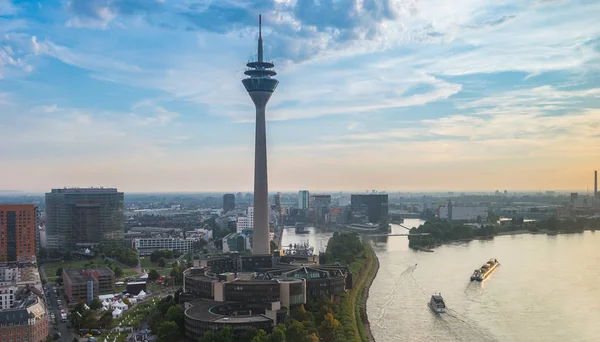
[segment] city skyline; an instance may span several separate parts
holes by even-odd
[[[267,137],[271,192],[308,189],[312,192],[333,191],[474,191],[593,190],[593,171],[600,168],[600,28],[589,14],[600,11],[600,4],[588,1],[536,2],[509,1],[500,5],[481,0],[463,0],[449,4],[433,1],[407,4],[390,1],[350,1],[350,7],[331,2],[313,3],[221,1],[198,6],[166,1],[83,0],[22,3],[0,0],[0,145],[0,157],[8,166],[0,170],[0,189],[42,193],[61,186],[114,186],[125,192],[167,192],[252,191],[253,109],[239,80],[250,51],[255,51],[257,14],[269,19],[263,29],[266,58],[276,62],[282,85],[269,105]]]

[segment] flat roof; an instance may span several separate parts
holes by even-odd
[[[89,274],[85,274],[81,272],[86,270],[78,269],[67,269],[63,271],[67,274],[67,275],[71,282],[71,283],[75,283],[79,284],[81,283],[85,283],[88,281],[95,281],[95,278]]]
[[[233,324],[238,323],[261,322],[271,322],[273,320],[261,314],[248,316],[227,316],[213,313],[211,309],[215,307],[231,305],[239,305],[242,303],[236,302],[219,302],[208,300],[200,300],[189,304],[193,305],[185,311],[185,315],[193,319],[204,321],[222,323],[231,323]]]
[[[93,270],[97,271],[100,276],[110,276],[114,275],[114,272],[109,268],[105,266],[103,266],[99,267],[93,268]]]

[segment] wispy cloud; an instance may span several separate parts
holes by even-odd
[[[14,150],[0,150],[1,160],[10,160],[15,171],[3,171],[1,179],[12,179],[33,169],[31,164],[44,159],[48,182],[105,180],[143,189],[152,177],[166,179],[175,171],[178,175],[171,188],[245,187],[251,180],[252,125],[239,124],[254,121],[253,105],[241,84],[246,59],[256,53],[257,15],[263,13],[266,56],[275,61],[280,84],[269,104],[269,160],[273,186],[285,187],[295,176],[305,186],[344,188],[350,182],[358,188],[402,187],[429,181],[442,168],[470,180],[464,185],[485,184],[489,172],[478,165],[505,163],[504,170],[519,170],[513,175],[495,174],[495,178],[525,187],[534,167],[555,170],[556,160],[566,160],[573,169],[589,167],[598,150],[600,27],[592,14],[600,11],[600,3],[586,0],[544,1],[431,0],[423,1],[359,0],[330,1],[232,0],[211,1],[81,0],[43,3],[43,7],[0,0],[0,85],[1,145],[13,144]],[[576,179],[574,171],[553,171],[557,178],[542,180],[559,185],[559,177]],[[411,170],[400,168],[402,160],[411,160]],[[319,166],[318,173],[306,165],[306,159]],[[235,176],[226,176],[221,170],[235,170]],[[345,185],[339,180],[341,171],[348,178]],[[69,164],[72,174],[60,169]]]

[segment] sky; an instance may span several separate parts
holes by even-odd
[[[600,168],[600,2],[596,0],[247,0],[108,0],[32,1],[0,0],[0,189],[40,192],[63,186],[114,186],[127,192],[190,191],[251,191],[253,187],[254,107],[241,82],[246,63],[256,57],[257,19],[262,12],[265,57],[275,63],[279,85],[267,108],[269,187],[270,191],[325,190],[436,191],[592,189],[594,169]]]

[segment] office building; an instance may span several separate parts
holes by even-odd
[[[33,204],[26,204],[24,205],[0,205],[0,262],[9,261],[21,261],[35,259],[36,253],[36,239],[39,244],[39,233],[37,227],[37,210]]]
[[[309,208],[310,202],[310,195],[308,190],[300,190],[298,193],[298,208],[301,210],[306,210]]]
[[[328,214],[331,204],[331,195],[312,195],[311,197],[310,206],[314,211],[315,218],[317,222],[325,222],[326,215]]]
[[[51,249],[72,248],[92,245],[105,241],[113,241],[122,242],[124,235],[124,194],[113,188],[65,188],[63,189],[52,189],[51,193],[46,193],[46,221],[47,247]]]
[[[160,250],[169,250],[183,254],[185,254],[193,251],[194,244],[200,240],[199,238],[191,238],[169,237],[151,237],[147,238],[132,238],[132,247],[137,251],[140,256],[144,256],[152,254],[152,252]]]
[[[115,280],[114,272],[109,267],[99,267],[91,269],[65,269],[62,273],[64,290],[70,304],[75,304],[81,301],[89,303],[103,293],[110,293],[114,292]]]
[[[278,192],[278,193],[274,195],[274,202],[275,206],[279,212],[281,209],[281,193]]]
[[[222,240],[222,249],[223,253],[238,252],[243,252],[251,249],[250,238],[244,233],[239,233],[231,233],[225,236]]]
[[[254,208],[252,207],[248,207],[246,211],[246,215],[244,216],[239,216],[237,217],[236,228],[236,232],[240,233],[246,230],[252,230],[254,227]]]
[[[248,69],[243,73],[249,77],[244,79],[243,78],[242,82],[254,103],[256,111],[255,152],[254,187],[254,219],[253,223],[254,231],[254,244],[253,253],[259,255],[266,255],[270,254],[268,189],[267,168],[266,125],[265,111],[267,103],[278,85],[278,81],[271,77],[276,75],[273,63],[264,61],[263,56],[263,44],[261,32],[261,17],[259,17],[258,57],[256,61],[247,63]]]
[[[470,221],[487,220],[489,212],[489,207],[473,206],[457,206],[449,202],[447,206],[440,206],[438,214],[439,218],[451,221]]]
[[[235,195],[233,194],[227,194],[223,195],[223,213],[225,213],[227,212],[235,209]]]
[[[351,201],[352,219],[353,223],[362,223],[385,224],[388,222],[388,194],[375,194],[355,194],[351,195]]]

